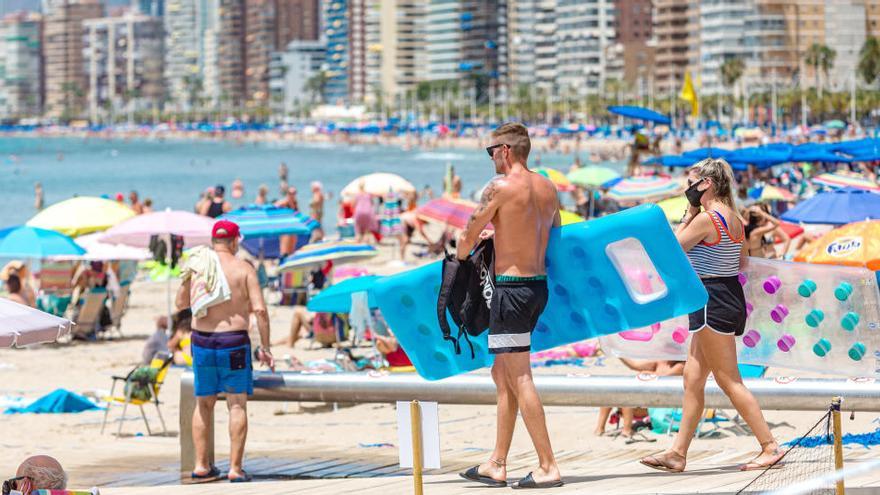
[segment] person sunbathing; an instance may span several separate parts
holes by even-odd
[[[619,358],[628,368],[641,373],[652,373],[658,376],[682,376],[685,362],[677,361],[660,361],[634,360],[623,358]],[[647,410],[643,408],[622,407],[619,420],[622,430],[620,435],[627,439],[632,439],[634,435],[634,420],[637,416],[641,418],[647,416]],[[604,435],[606,425],[612,412],[612,407],[601,407],[596,427],[593,434],[600,436]]]

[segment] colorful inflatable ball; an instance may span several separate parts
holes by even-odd
[[[777,304],[770,312],[772,320],[778,323],[782,323],[785,318],[789,315],[789,310],[785,305],[781,304]]]
[[[796,342],[795,338],[791,334],[785,333],[780,338],[777,342],[777,347],[783,352],[789,352],[794,346]]]
[[[849,331],[853,331],[857,326],[860,320],[860,318],[858,314],[854,312],[847,312],[844,316],[841,321],[841,325],[845,330]]]
[[[859,342],[855,342],[849,350],[848,354],[851,359],[855,361],[860,361],[864,356],[866,352],[866,347],[863,343]]]
[[[820,357],[826,356],[830,351],[832,346],[828,339],[822,338],[813,346],[813,350],[814,354]]]
[[[815,328],[819,326],[824,319],[824,312],[819,309],[812,309],[805,317],[805,321],[808,326]]]
[[[744,334],[742,338],[744,345],[750,348],[755,348],[762,338],[759,332],[753,329],[750,329]]]
[[[770,276],[764,281],[763,286],[764,291],[768,294],[774,294],[781,288],[782,282],[778,277],[774,276]]]
[[[811,296],[817,289],[817,285],[814,281],[809,279],[805,279],[798,287],[798,292],[801,297],[807,298]]]

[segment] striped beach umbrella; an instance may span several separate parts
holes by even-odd
[[[219,219],[229,220],[238,224],[242,235],[245,239],[254,238],[271,238],[283,235],[308,235],[319,225],[317,221],[300,212],[291,209],[265,205],[249,205],[222,215]]]
[[[568,180],[573,184],[588,187],[596,187],[620,177],[619,173],[607,167],[593,166],[589,166],[576,169],[567,175]]]
[[[422,220],[429,222],[435,222],[443,224],[447,224],[455,228],[464,229],[477,204],[467,200],[444,198],[438,198],[432,200],[416,209],[416,215]]]
[[[682,183],[668,176],[662,175],[642,175],[638,176],[627,177],[621,180],[610,189],[608,194],[610,198],[622,202],[630,203],[635,202],[663,199],[674,195],[680,192],[683,188]]]
[[[839,171],[835,173],[826,173],[815,176],[812,180],[813,184],[823,186],[832,189],[838,189],[848,187],[872,191],[876,192],[880,192],[880,185],[873,181],[857,173],[843,171]]]
[[[326,241],[306,245],[291,255],[284,259],[279,267],[279,271],[299,270],[321,265],[329,260],[339,263],[358,261],[372,258],[378,255],[378,250],[371,245],[355,243],[350,241]]]
[[[556,187],[560,192],[568,192],[574,189],[574,187],[570,180],[567,178],[565,174],[558,170],[545,167],[536,167],[533,171],[549,179]]]
[[[793,201],[797,198],[795,194],[785,189],[773,186],[765,186],[761,189],[757,199],[760,201]]]

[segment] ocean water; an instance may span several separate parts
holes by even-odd
[[[464,193],[469,195],[481,189],[494,174],[493,164],[483,150],[405,150],[392,146],[272,143],[240,144],[232,142],[80,139],[70,138],[0,138],[0,227],[24,223],[35,213],[33,188],[36,181],[43,184],[46,206],[76,195],[111,195],[137,190],[141,198],[152,198],[155,208],[192,209],[202,190],[224,183],[229,198],[232,180],[240,179],[246,188],[243,199],[229,199],[235,207],[252,202],[261,184],[269,185],[270,199],[279,197],[278,166],[285,161],[289,170],[289,182],[298,188],[300,205],[305,208],[310,197],[309,187],[310,181],[319,180],[334,196],[325,206],[325,224],[334,223],[339,191],[358,176],[374,172],[389,172],[398,174],[409,180],[418,190],[429,184],[437,195],[441,191],[447,163],[453,164],[464,185]],[[566,170],[573,157],[544,153],[541,159],[543,165]]]

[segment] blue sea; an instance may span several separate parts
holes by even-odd
[[[463,181],[465,194],[469,195],[481,189],[494,174],[493,164],[483,150],[404,150],[398,147],[371,145],[241,143],[212,141],[142,140],[59,138],[0,138],[0,167],[3,179],[0,183],[0,227],[24,223],[35,213],[33,188],[36,181],[43,184],[46,206],[73,196],[112,195],[137,190],[141,198],[152,198],[155,209],[172,208],[192,211],[201,191],[217,184],[226,185],[228,197],[232,181],[239,178],[245,185],[245,196],[239,200],[229,198],[235,207],[252,202],[261,183],[269,186],[270,198],[279,197],[278,168],[282,161],[289,167],[289,182],[298,188],[300,205],[308,204],[310,182],[318,179],[333,196],[325,207],[325,223],[333,223],[339,191],[358,176],[374,172],[389,172],[401,175],[420,189],[429,184],[436,194],[441,191],[447,163],[451,163]],[[567,170],[574,157],[545,153],[541,158],[542,165]]]

